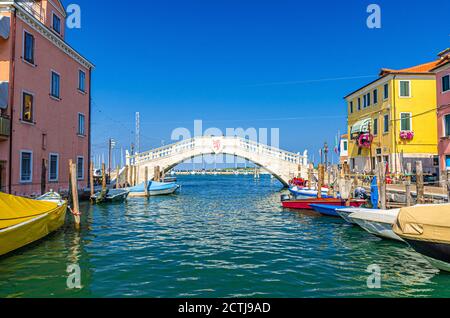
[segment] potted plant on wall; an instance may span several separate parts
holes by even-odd
[[[414,132],[412,131],[401,131],[400,134],[400,139],[404,141],[409,141],[413,140],[414,136]]]

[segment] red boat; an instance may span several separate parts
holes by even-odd
[[[321,204],[337,206],[341,206],[345,207],[346,201],[341,199],[329,198],[307,198],[309,199],[293,200],[282,200],[282,204],[284,208],[296,209],[307,210],[314,210],[309,204]],[[367,202],[364,200],[350,200],[350,207],[360,207]]]

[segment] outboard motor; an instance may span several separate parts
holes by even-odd
[[[288,201],[292,198],[287,194],[283,194],[282,196],[281,194],[281,201],[283,202]]]

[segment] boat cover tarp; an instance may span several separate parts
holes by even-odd
[[[429,241],[446,243],[450,242],[450,204],[443,204],[439,205],[420,205],[406,208],[402,208],[399,214],[398,219],[394,227],[394,232],[398,235],[407,238]]]
[[[369,131],[369,127],[372,119],[368,118],[360,121],[359,121],[352,126],[351,130],[351,134],[362,133],[368,133]]]
[[[350,215],[350,218],[359,219],[371,222],[384,223],[389,224],[393,224],[396,222],[399,211],[399,209],[394,209],[396,210],[379,210],[361,211],[355,212]]]
[[[44,214],[54,211],[58,207],[57,203],[33,200],[15,196],[5,194],[0,192],[0,229],[4,229],[27,221]]]

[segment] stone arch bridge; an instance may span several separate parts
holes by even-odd
[[[302,155],[289,152],[263,144],[255,142],[239,137],[220,137],[207,136],[203,137],[196,137],[188,140],[184,140],[173,144],[131,156],[127,154],[127,165],[132,165],[137,167],[137,184],[145,181],[145,168],[147,167],[149,180],[154,179],[155,167],[159,167],[161,171],[168,172],[179,164],[193,158],[204,155],[231,155],[245,159],[253,163],[266,170],[281,182],[284,186],[288,186],[289,181],[294,177],[300,177],[307,178],[308,161],[307,156],[307,151]]]

